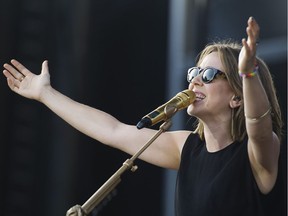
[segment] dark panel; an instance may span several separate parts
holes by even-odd
[[[88,19],[78,15],[83,13],[82,7],[75,7],[83,1],[32,1],[1,1],[1,26],[4,33],[0,36],[2,48],[0,52],[2,64],[12,58],[18,58],[33,71],[38,74],[42,61],[48,58],[52,84],[63,93],[83,103],[103,109],[126,123],[135,124],[145,114],[164,102],[166,61],[167,1],[145,1],[141,2],[129,1],[90,1]],[[2,170],[0,191],[2,214],[7,216],[14,215],[64,215],[71,206],[84,203],[122,164],[129,156],[98,143],[73,129],[40,104],[17,96],[8,89],[5,79],[1,79],[1,101],[6,101],[1,108],[1,166]],[[162,169],[136,160],[139,170],[134,174],[127,174],[117,190],[114,198],[104,206],[98,215],[161,215],[161,207]],[[83,19],[87,19],[90,25],[83,34],[84,38],[74,35],[82,29]],[[79,54],[76,48],[81,43],[88,46],[78,62],[74,60]]]
[[[91,6],[91,16],[88,39],[89,43],[87,59],[87,69],[82,77],[86,86],[82,90],[82,101],[106,111],[122,121],[131,124],[135,124],[146,114],[164,102],[165,90],[166,54],[166,41],[167,3],[163,1],[158,2],[150,1],[137,2],[133,1],[92,1]],[[101,211],[99,215],[161,215],[162,169],[137,161],[140,170],[133,174],[128,174],[117,188],[116,195]],[[106,180],[116,171],[129,156],[120,152],[92,142],[84,138],[85,147],[81,148],[79,158],[82,162],[82,167],[79,166],[79,176],[88,175],[83,186],[77,190],[82,201],[87,198]]]
[[[225,0],[218,0],[214,1],[209,1],[209,10],[207,13],[209,20],[209,30],[208,39],[215,39],[215,37],[224,38],[231,38],[239,40],[246,35],[245,29],[247,24],[247,20],[249,16],[255,17],[259,23],[261,28],[261,38],[271,38],[285,36],[287,33],[287,0],[276,0],[272,2],[268,0],[260,1],[262,0],[256,0],[252,1],[248,0],[244,0],[240,1],[234,0],[229,1]]]

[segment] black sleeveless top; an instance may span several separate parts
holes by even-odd
[[[273,210],[266,208],[273,207],[277,200],[269,198],[270,194],[264,195],[260,192],[258,188],[252,172],[248,157],[247,144],[247,139],[240,143],[236,141],[218,152],[210,153],[208,152],[204,141],[200,140],[199,136],[195,134],[191,134],[184,145],[182,150],[181,161],[176,184],[176,191],[175,204],[177,216],[264,216],[268,215],[279,216],[279,208],[277,213]]]

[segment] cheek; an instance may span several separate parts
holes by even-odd
[[[206,105],[209,106],[215,106],[215,104],[227,106],[229,106],[231,98],[232,98],[233,94],[233,93],[230,87],[227,83],[224,83],[224,84],[216,86],[210,86],[212,87],[206,90],[209,91],[208,98],[209,96],[209,103]],[[211,101],[211,105],[210,103]]]

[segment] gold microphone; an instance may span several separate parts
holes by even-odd
[[[161,121],[164,121],[171,117],[178,111],[188,107],[190,104],[194,102],[195,98],[195,93],[192,91],[187,89],[187,90],[182,91],[180,92],[166,103],[156,109],[143,117],[136,125],[138,129],[142,129],[144,127],[149,127],[154,125]]]

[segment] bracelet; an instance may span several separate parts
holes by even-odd
[[[256,65],[253,71],[248,73],[244,73],[239,71],[240,78],[241,77],[246,78],[247,77],[248,78],[256,76],[257,72],[258,74],[258,70],[259,66],[257,65]]]
[[[265,113],[258,117],[253,117],[255,118],[246,116],[246,113],[245,116],[246,118],[253,121],[257,121],[263,118],[269,114],[271,113],[271,108],[272,110],[271,105],[269,108]]]

